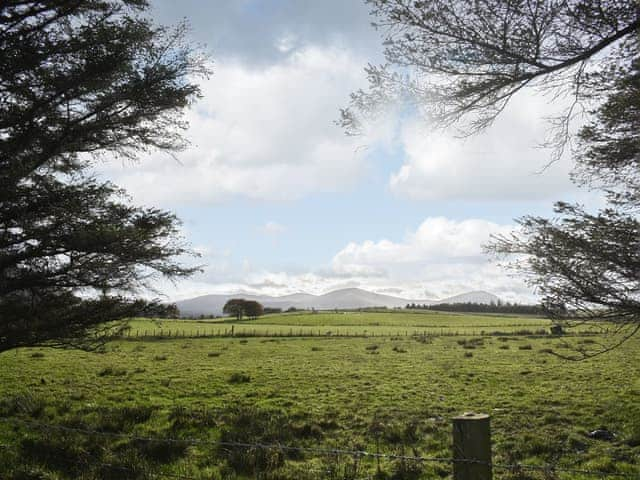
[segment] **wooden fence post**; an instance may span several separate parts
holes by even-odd
[[[466,413],[453,419],[453,480],[492,480],[490,424],[490,416],[485,414]]]

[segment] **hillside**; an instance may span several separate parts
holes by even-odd
[[[489,303],[499,301],[498,297],[489,293],[480,291],[463,293],[455,296],[437,300],[431,299],[409,299],[376,293],[357,288],[349,288],[332,291],[322,295],[299,293],[283,296],[254,295],[243,292],[232,294],[225,294],[207,295],[176,302],[182,316],[221,315],[224,304],[231,298],[241,298],[258,301],[265,307],[280,308],[284,310],[289,308],[326,310],[331,309],[350,309],[380,307],[392,308],[405,306],[410,303],[425,304],[454,303]]]

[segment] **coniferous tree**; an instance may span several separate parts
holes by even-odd
[[[101,344],[111,321],[132,315],[153,313],[160,305],[133,298],[155,274],[175,279],[193,273],[194,268],[181,266],[175,258],[189,252],[178,236],[179,222],[173,214],[157,209],[131,206],[123,192],[111,183],[97,180],[90,172],[97,155],[106,155],[134,159],[138,153],[156,149],[169,152],[183,149],[181,112],[200,95],[194,79],[208,73],[204,56],[185,42],[185,25],[172,29],[155,26],[142,15],[148,6],[145,0],[3,1],[0,13],[0,351],[31,345],[70,345],[89,348]]]

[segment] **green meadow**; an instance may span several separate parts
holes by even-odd
[[[548,335],[549,322],[545,319],[433,313],[367,312],[272,315],[240,323],[226,320],[132,320],[126,337],[109,342],[101,353],[41,348],[16,350],[0,355],[0,479],[121,479],[174,478],[199,479],[426,479],[451,477],[451,464],[437,460],[451,458],[451,418],[467,410],[491,414],[494,476],[501,479],[629,478],[640,475],[640,339],[635,338],[609,353],[579,362],[564,360],[551,352],[569,354],[573,349],[608,340],[583,330],[561,337]],[[326,453],[333,450],[391,454],[391,458],[378,458],[350,453]],[[603,428],[615,435],[608,439],[589,438],[588,432]],[[222,335],[226,328],[227,336],[201,337],[215,331]],[[150,338],[150,333],[162,330],[163,338]]]
[[[401,336],[421,334],[441,335],[507,333],[519,332],[532,333],[543,331],[548,332],[550,320],[534,317],[517,317],[497,315],[477,315],[431,312],[377,311],[346,311],[333,313],[321,312],[316,313],[300,312],[262,316],[254,320],[248,319],[238,321],[222,318],[180,321],[137,319],[130,322],[130,327],[126,334],[130,337],[143,336],[182,336],[229,335],[233,326],[234,334],[258,336],[304,336],[365,336]],[[581,327],[582,332],[589,329]]]

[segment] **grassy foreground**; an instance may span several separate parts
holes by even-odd
[[[540,319],[427,313],[421,314],[314,314],[266,317],[253,323],[233,324],[235,328],[329,329],[346,328],[368,335],[351,338],[328,336],[308,338],[287,337],[126,339],[110,342],[104,353],[25,348],[0,355],[0,479],[121,479],[170,478],[358,479],[363,478],[413,479],[451,477],[451,465],[444,462],[373,458],[271,448],[237,447],[234,442],[389,453],[408,456],[450,458],[450,417],[469,410],[492,414],[494,464],[557,465],[556,472],[496,467],[495,478],[604,478],[585,471],[595,471],[610,475],[640,475],[640,367],[637,363],[640,339],[633,339],[609,354],[580,362],[563,361],[548,351],[566,352],[567,342],[575,346],[601,340],[593,336],[563,338],[529,335],[467,336],[463,333],[535,330],[549,325]],[[132,323],[132,330],[156,328],[180,330],[212,328],[214,323],[139,320]],[[616,434],[611,440],[588,438],[587,432],[603,427]],[[459,336],[436,336],[438,329],[457,329]],[[395,331],[423,332],[414,336],[393,336]],[[232,323],[216,323],[229,329]]]

